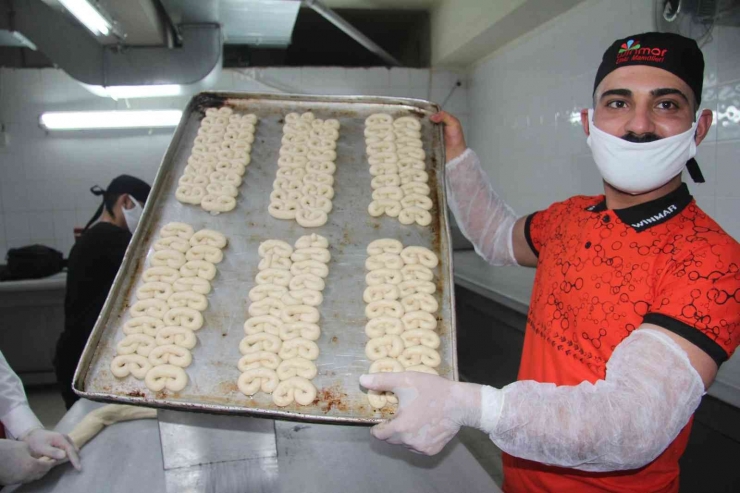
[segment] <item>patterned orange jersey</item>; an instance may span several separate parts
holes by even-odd
[[[518,379],[575,386],[584,381],[594,382],[605,378],[607,362],[616,346],[644,322],[654,324],[674,332],[699,347],[720,364],[729,358],[740,342],[740,245],[699,208],[684,183],[679,189],[654,201],[622,210],[607,210],[604,197],[574,197],[528,217],[525,229],[527,241],[538,258],[538,267],[531,299],[522,358]],[[684,452],[691,426],[690,422],[660,457],[640,470],[612,473],[588,473],[566,468],[550,467],[504,454],[505,479],[504,490],[508,492],[561,491],[573,492],[678,491],[678,460]]]

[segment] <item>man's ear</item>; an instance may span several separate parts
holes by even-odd
[[[588,109],[582,109],[580,113],[582,126],[585,134],[588,136],[590,135],[589,123],[588,114]]]
[[[697,129],[695,135],[695,139],[697,146],[701,143],[708,133],[711,127],[713,119],[713,114],[711,110],[703,109],[697,123]]]

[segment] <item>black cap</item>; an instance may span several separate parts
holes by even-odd
[[[103,211],[105,204],[105,199],[107,196],[114,195],[128,194],[143,204],[147,199],[150,192],[151,188],[147,183],[140,179],[129,175],[120,175],[111,181],[107,189],[103,189],[97,185],[91,187],[90,191],[97,196],[103,196],[104,199],[96,212],[84,228],[86,230],[99,218]]]
[[[704,60],[703,55],[695,40],[673,33],[649,32],[630,36],[615,41],[605,52],[595,78],[593,89],[594,93],[603,79],[613,71],[623,66],[640,65],[647,65],[665,70],[675,75],[684,81],[693,91],[697,104],[701,104],[704,70]],[[696,160],[692,158],[687,163],[687,168],[693,180],[700,183],[705,181],[700,169]]]
[[[677,34],[669,33],[648,32],[634,35],[615,41],[605,52],[595,78],[594,87],[594,92],[601,81],[610,73],[620,67],[634,65],[645,65],[660,68],[674,74],[685,82],[692,89],[698,105],[700,104],[703,84],[704,62],[703,54],[694,40]]]

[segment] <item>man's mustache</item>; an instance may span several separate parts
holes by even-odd
[[[654,133],[649,133],[638,135],[630,132],[622,136],[622,140],[623,139],[630,142],[640,143],[644,143],[656,141],[662,139]]]

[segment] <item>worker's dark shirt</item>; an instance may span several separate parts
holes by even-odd
[[[78,240],[71,250],[68,261],[68,269],[65,302],[65,322],[64,331],[57,344],[55,363],[58,381],[62,387],[62,392],[68,407],[77,399],[71,389],[72,378],[85,344],[100,313],[119,268],[132,235],[128,230],[102,221],[86,231]]]

